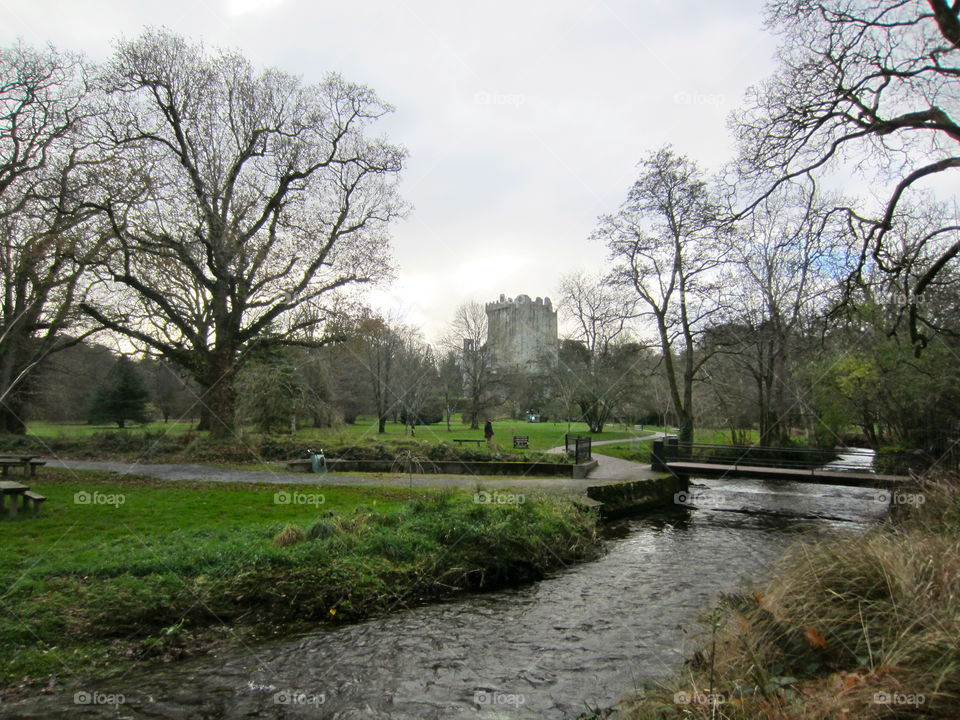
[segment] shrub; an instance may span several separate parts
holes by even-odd
[[[273,539],[273,544],[279,547],[287,547],[304,541],[308,538],[301,529],[295,525],[286,525]]]
[[[324,519],[316,522],[307,530],[306,537],[312,540],[324,539],[333,535],[337,534],[337,529],[335,525],[332,521]]]

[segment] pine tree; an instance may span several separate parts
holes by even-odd
[[[120,357],[94,394],[89,411],[89,419],[91,423],[116,422],[120,428],[124,428],[127,421],[142,423],[149,421],[146,405],[149,399],[149,393],[133,362],[125,357]]]

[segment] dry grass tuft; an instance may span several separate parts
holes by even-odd
[[[287,525],[278,533],[273,537],[273,544],[279,547],[285,547],[294,545],[304,541],[308,538],[301,528],[295,525]]]

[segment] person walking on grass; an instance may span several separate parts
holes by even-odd
[[[490,443],[494,434],[493,426],[489,419],[485,422],[484,431],[484,435],[486,439],[487,443]]]

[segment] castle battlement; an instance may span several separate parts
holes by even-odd
[[[498,301],[490,302],[486,303],[485,308],[488,313],[492,310],[496,310],[513,307],[526,304],[543,306],[548,310],[552,310],[552,303],[549,297],[542,298],[537,296],[534,301],[528,296],[524,294],[519,295],[515,298],[508,298],[503,294],[501,294]]]

